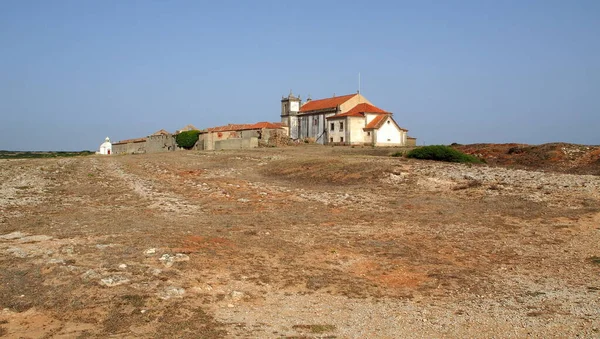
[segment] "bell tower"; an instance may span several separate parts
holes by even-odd
[[[286,97],[282,97],[281,102],[281,122],[286,125],[289,129],[289,137],[293,139],[298,139],[298,120],[297,116],[301,105],[301,100],[299,96],[297,98],[290,89],[290,94]]]

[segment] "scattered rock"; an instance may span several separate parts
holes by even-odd
[[[80,276],[84,281],[95,280],[100,278],[102,276],[95,271],[91,269],[81,274]]]
[[[171,286],[167,286],[164,290],[158,293],[159,298],[166,300],[172,298],[182,298],[185,293],[185,289],[181,288],[182,287]]]
[[[246,203],[251,201],[250,200],[245,198],[242,198],[238,199],[238,202]]]
[[[116,276],[112,276],[101,279],[100,282],[101,285],[109,287],[112,287],[124,284],[129,283],[130,280],[126,277],[120,276],[114,275]]]
[[[69,272],[74,273],[79,273],[82,269],[82,268],[77,266],[71,265],[67,265],[65,266],[61,266],[63,269]]]
[[[23,238],[19,239],[19,242],[24,243],[30,243],[46,241],[53,239],[53,237],[44,235],[34,235],[32,236],[21,237]]]
[[[150,256],[155,254],[156,252],[156,248],[150,248],[144,251],[145,256],[146,255]]]
[[[20,258],[24,258],[28,257],[28,253],[22,249],[20,248],[15,247],[11,247],[6,250],[7,252],[12,254],[14,256]]]
[[[66,247],[65,247],[61,249],[61,252],[67,254],[73,254],[74,252],[74,248],[70,246]]]
[[[162,270],[157,268],[152,268],[154,269],[150,269],[149,271],[152,275],[157,276],[161,274],[162,272]]]
[[[100,249],[102,250],[110,247],[114,247],[116,245],[112,244],[96,244],[96,248]]]
[[[119,267],[119,269],[126,269],[127,267],[127,265],[125,264],[121,264],[117,267]]]
[[[237,291],[232,291],[230,295],[232,300],[237,301],[242,300],[245,294],[243,292]]]
[[[189,261],[189,256],[185,255],[185,254],[178,253],[174,255],[168,254],[164,254],[158,259],[167,267],[171,267],[176,262]]]
[[[15,232],[14,232],[6,234],[0,236],[0,239],[5,240],[12,240],[21,238],[26,236],[28,234],[17,231]]]
[[[64,259],[57,258],[53,258],[48,261],[49,264],[63,264],[65,263]]]

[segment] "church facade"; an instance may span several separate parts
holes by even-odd
[[[383,146],[405,146],[416,143],[416,139],[408,137],[407,130],[399,126],[393,118],[391,113],[374,106],[371,102],[359,93],[316,100],[309,99],[303,103],[300,98],[291,93],[286,97],[282,97],[281,104],[281,122],[288,128],[289,137],[293,140],[311,140],[320,144],[362,145]]]

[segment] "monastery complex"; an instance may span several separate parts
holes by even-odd
[[[359,93],[316,100],[307,99],[305,103],[291,92],[288,96],[281,99],[281,107],[280,122],[261,122],[253,124],[231,124],[199,130],[194,125],[188,125],[172,134],[163,129],[145,137],[123,140],[111,144],[108,137],[101,146],[97,154],[129,154],[167,152],[177,150],[176,135],[184,131],[197,130],[199,137],[193,149],[200,150],[242,149],[263,146],[276,146],[296,142],[303,142],[336,145],[399,146],[416,146],[416,139],[407,135],[408,130],[403,128],[394,120],[392,113],[376,107],[367,99]]]

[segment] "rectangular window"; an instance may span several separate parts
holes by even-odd
[[[370,136],[371,134],[371,132],[367,132],[367,136]]]
[[[330,131],[334,131],[334,123],[331,123],[330,126]]]
[[[331,143],[335,142],[333,141],[333,137],[330,138],[330,143]]]
[[[343,131],[344,129],[344,123],[342,122],[340,122],[340,131]]]
[[[340,142],[344,143],[342,142],[344,142],[344,138],[342,137],[340,137]]]

